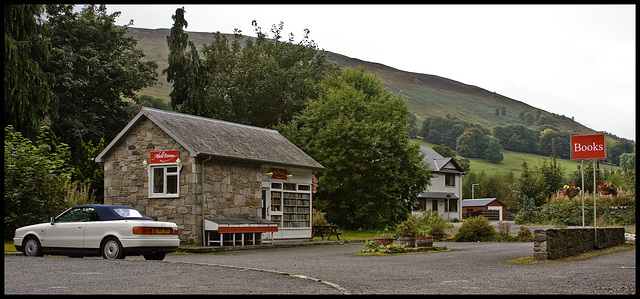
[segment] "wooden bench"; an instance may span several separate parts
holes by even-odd
[[[340,232],[337,232],[338,227],[336,226],[313,226],[313,229],[312,238],[317,235],[321,236],[321,237],[324,241],[324,235],[327,234],[327,240],[329,240],[332,235],[335,235],[338,240],[340,240],[339,238]]]

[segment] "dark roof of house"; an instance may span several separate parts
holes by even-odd
[[[504,205],[495,198],[483,198],[481,199],[466,199],[462,200],[462,207],[481,207],[486,206],[494,201],[498,202],[502,205]]]
[[[202,117],[150,108],[144,106],[138,114],[96,158],[95,162],[101,162],[115,144],[133,127],[144,117],[151,121],[188,150],[193,157],[210,157],[227,160],[235,160],[262,163],[269,163],[315,169],[323,169],[324,167],[284,137],[276,130],[262,128]]]
[[[457,164],[453,158],[445,158],[439,154],[429,146],[421,146],[421,150],[425,153],[424,161],[428,163],[432,172],[442,173],[446,173],[465,174],[461,167]],[[443,167],[449,163],[454,165],[455,169],[449,168],[445,168]]]

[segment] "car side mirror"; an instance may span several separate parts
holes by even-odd
[[[55,224],[55,219],[56,218],[52,217],[50,219],[50,224],[53,225]]]

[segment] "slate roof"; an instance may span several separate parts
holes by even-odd
[[[497,201],[496,198],[483,198],[481,199],[466,199],[462,200],[462,207],[482,207],[487,205],[494,201]],[[502,206],[503,204],[498,201]]]
[[[459,199],[459,198],[455,193],[449,192],[431,192],[427,191],[418,195],[418,198],[442,199]]]
[[[445,158],[439,154],[429,146],[420,146],[421,150],[425,153],[424,161],[428,163],[432,172],[441,173],[448,173],[465,174],[461,167],[457,164],[453,158]],[[444,168],[447,163],[452,163],[456,169]]]
[[[104,150],[96,157],[95,162],[101,162],[115,144],[124,136],[143,118],[147,118],[182,145],[194,157],[210,157],[227,160],[235,160],[260,163],[267,163],[316,169],[324,169],[324,167],[284,137],[276,130],[262,128],[202,117],[156,109],[144,107],[141,110]]]

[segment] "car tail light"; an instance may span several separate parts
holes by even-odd
[[[173,227],[149,227],[137,226],[132,229],[133,234],[138,235],[178,235],[178,229]]]

